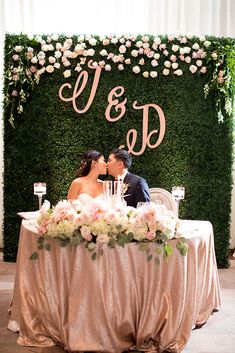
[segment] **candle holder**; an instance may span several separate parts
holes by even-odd
[[[179,205],[180,201],[184,199],[185,193],[185,188],[182,186],[173,186],[172,189],[172,194],[175,200],[177,207],[177,219],[179,216]]]
[[[103,182],[103,193],[106,200],[106,201],[110,202],[112,197],[113,191],[113,185],[112,181],[111,181],[108,180]]]
[[[38,197],[39,206],[39,210],[41,209],[42,203],[42,196],[46,194],[46,183],[38,182],[36,183],[34,183],[34,195],[37,195]]]

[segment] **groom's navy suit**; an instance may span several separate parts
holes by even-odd
[[[124,179],[124,183],[129,185],[125,193],[125,200],[127,204],[127,206],[137,207],[138,202],[148,202],[150,201],[150,197],[149,190],[147,183],[144,179],[136,175],[132,174],[128,172],[125,177]]]

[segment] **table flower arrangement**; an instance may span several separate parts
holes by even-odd
[[[37,221],[37,230],[41,236],[38,239],[38,250],[42,249],[51,250],[51,244],[45,241],[50,238],[54,238],[59,240],[62,246],[70,245],[75,246],[82,244],[91,252],[93,261],[98,256],[103,255],[103,245],[105,244],[111,248],[119,245],[124,247],[125,243],[135,242],[139,246],[139,250],[146,251],[148,262],[153,258],[158,264],[160,253],[166,259],[171,255],[173,250],[168,241],[176,236],[176,230],[177,220],[173,213],[167,209],[164,205],[158,205],[152,202],[145,204],[138,208],[129,207],[119,202],[111,207],[107,200],[101,198],[91,200],[85,204],[78,200],[72,201],[62,200],[55,206],[51,208],[49,202],[44,203],[40,211],[40,215]],[[182,255],[186,255],[187,251],[187,245],[184,238],[178,236],[178,240],[176,247]],[[154,242],[157,246],[154,251],[154,254],[150,252],[149,244]],[[34,252],[29,259],[38,259],[38,252]]]

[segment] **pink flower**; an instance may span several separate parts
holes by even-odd
[[[170,58],[171,61],[176,62],[177,58],[176,55],[171,55]]]
[[[151,241],[152,240],[155,238],[155,232],[151,231],[148,231],[145,236],[146,238],[147,239]]]
[[[180,55],[179,57],[181,61],[184,61],[185,59],[184,55]]]
[[[81,227],[81,234],[83,238],[87,241],[91,241],[92,239],[91,231],[90,230],[88,226],[84,225]]]
[[[13,90],[11,95],[16,97],[17,95],[18,97],[18,92],[15,90]]]
[[[14,54],[12,57],[14,61],[18,61],[20,57],[19,56],[18,54]]]

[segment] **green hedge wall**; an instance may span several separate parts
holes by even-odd
[[[68,188],[73,178],[83,152],[89,149],[96,149],[102,151],[106,158],[112,149],[124,143],[127,131],[131,128],[137,129],[139,134],[138,145],[134,149],[139,150],[141,145],[142,111],[133,109],[132,104],[136,99],[139,104],[156,103],[163,109],[166,119],[166,133],[163,141],[157,149],[146,149],[142,155],[133,157],[133,164],[131,171],[146,178],[150,187],[161,187],[171,191],[172,185],[184,185],[186,192],[185,199],[180,206],[180,217],[184,219],[210,220],[214,227],[216,255],[219,267],[229,267],[228,253],[229,247],[232,180],[231,176],[232,156],[232,117],[225,112],[222,99],[222,111],[225,118],[223,123],[218,121],[217,92],[213,90],[205,100],[203,88],[213,74],[213,70],[209,68],[205,75],[193,74],[186,69],[182,76],[171,75],[167,76],[160,75],[155,79],[149,79],[136,75],[130,70],[102,72],[97,92],[91,108],[84,115],[78,115],[73,109],[71,103],[62,102],[58,96],[58,89],[65,82],[70,82],[74,86],[78,73],[73,71],[71,77],[64,79],[63,74],[64,68],[62,67],[52,74],[44,73],[28,97],[22,115],[15,114],[14,128],[8,123],[13,108],[11,104],[5,104],[4,120],[4,261],[16,261],[20,222],[17,212],[37,210],[38,199],[33,194],[33,182],[42,181],[47,183],[47,198],[53,204],[66,197]],[[125,116],[117,122],[108,122],[105,118],[108,94],[113,87],[121,84],[125,89],[125,93],[127,110]],[[19,43],[19,36],[7,35],[5,45],[5,71],[7,71],[11,53],[10,49]],[[158,128],[156,113],[151,112],[149,122],[149,131]],[[81,106],[85,106],[89,93],[89,89],[78,99]],[[92,83],[94,70],[87,69]],[[6,96],[9,89],[6,78],[4,92]],[[30,46],[39,45],[31,41]],[[216,39],[219,43],[226,39]],[[77,65],[73,63],[73,68]]]

